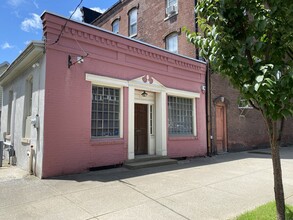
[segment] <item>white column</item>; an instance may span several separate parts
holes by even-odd
[[[135,95],[135,91],[134,87],[129,86],[128,91],[128,159],[134,159],[134,126],[135,108],[134,101]]]
[[[167,122],[166,117],[167,113],[166,108],[167,110],[166,101],[166,92],[162,92],[160,93],[156,93],[156,155],[165,156],[167,155],[167,132],[166,128],[167,126]]]

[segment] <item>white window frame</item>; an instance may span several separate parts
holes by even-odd
[[[12,125],[11,127],[12,117],[12,113],[13,101],[14,97],[13,90],[10,90],[8,93],[8,110],[7,117],[8,115],[7,120],[7,131],[6,135],[11,135]]]
[[[166,92],[167,92],[167,96],[174,96],[183,98],[187,98],[192,99],[193,117],[193,136],[197,137],[197,121],[196,100],[200,98],[200,95],[201,94],[192,92],[179,90],[175,89],[172,89],[168,88]],[[176,136],[170,135],[173,137],[185,137],[183,136]],[[168,97],[167,99],[167,104],[168,102]],[[168,130],[167,131],[168,133]]]
[[[29,77],[28,77],[26,81],[26,85],[24,109],[24,116],[23,123],[24,121],[23,128],[23,137],[28,139],[31,138],[31,121],[32,111],[33,93],[33,77],[31,76]]]
[[[86,73],[86,81],[90,81],[92,84],[93,85],[108,87],[113,88],[118,88],[120,92],[120,102],[119,127],[119,136],[117,137],[92,137],[90,132],[91,139],[108,139],[123,138],[123,114],[124,116],[123,109],[124,104],[123,101],[123,88],[128,86],[128,85],[127,81],[117,79],[109,77],[100,76],[92,74]],[[91,88],[91,95],[92,93],[92,86]]]
[[[178,0],[166,0],[166,13],[167,17],[172,17],[173,15],[178,14]],[[175,7],[175,11],[172,13],[168,13],[168,12],[170,9],[170,7]]]
[[[166,50],[167,50],[173,53],[178,53],[178,34],[179,33],[175,32],[170,34],[166,37],[165,42],[166,46]]]
[[[167,7],[172,6],[174,6],[178,5],[178,0],[167,0],[167,4],[166,5]],[[172,3],[173,1],[173,5]]]
[[[118,33],[119,33],[120,24],[120,20],[118,18],[114,20],[112,24],[112,32],[117,34]],[[115,30],[116,29],[118,30]]]
[[[130,10],[128,15],[129,17],[129,23],[128,21],[129,25],[129,36],[132,37],[137,35],[137,16],[138,12],[137,8],[134,8]],[[135,26],[135,33],[133,30]]]
[[[149,133],[152,137],[155,133],[155,111],[154,104],[150,104],[149,107]]]
[[[184,97],[175,96],[171,96],[169,95],[167,101],[168,99],[168,124],[170,123],[172,117],[173,120],[175,118],[176,125],[180,124],[186,126],[186,125],[190,125],[190,132],[189,129],[184,132],[185,129],[183,129],[179,127],[178,130],[179,132],[177,133],[173,131],[172,133],[168,125],[168,133],[171,136],[189,136],[194,134],[194,122],[193,124],[194,118],[194,114],[193,103],[194,105],[193,99]],[[169,108],[170,100],[171,98],[175,99],[176,103],[174,101],[173,103],[176,107],[173,106],[170,113],[170,106]],[[185,100],[189,102],[187,103],[190,109],[186,109],[182,106],[185,104],[180,101],[185,101]],[[171,115],[171,112],[174,111],[175,109],[174,116],[173,114]],[[180,100],[179,105],[175,104]],[[190,119],[192,121],[186,121],[186,119]]]

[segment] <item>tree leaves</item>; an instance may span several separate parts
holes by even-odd
[[[253,100],[262,110],[266,116],[276,119],[291,115],[293,111],[293,12],[293,0],[269,0],[265,3],[261,0],[245,0],[241,1],[227,0],[200,0],[195,8],[200,18],[199,25],[202,31],[201,33],[192,33],[185,29],[186,36],[196,47],[200,49],[200,55],[210,62],[213,71],[226,76],[234,86],[241,92],[244,97],[248,97]]]

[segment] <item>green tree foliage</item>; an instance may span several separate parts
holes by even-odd
[[[200,56],[204,57],[210,63],[212,70],[226,76],[235,88],[239,90],[243,98],[247,100],[256,108],[261,111],[268,128],[271,143],[275,185],[275,194],[278,212],[277,219],[284,219],[284,200],[279,150],[279,142],[281,133],[279,128],[282,120],[286,117],[293,115],[293,21],[293,0],[199,0],[195,10],[198,16],[198,21],[201,32],[195,33],[185,29],[188,40],[200,49]]]

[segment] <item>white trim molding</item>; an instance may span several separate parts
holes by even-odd
[[[153,137],[155,138],[154,142],[155,144],[152,149],[148,148],[148,153],[151,154],[155,153],[156,155],[165,156],[167,155],[167,110],[167,96],[173,96],[192,99],[193,111],[193,135],[197,137],[197,131],[196,118],[197,112],[196,103],[196,99],[200,97],[200,93],[168,88],[167,88],[158,81],[149,75],[144,75],[129,81],[86,73],[85,76],[85,80],[90,82],[94,85],[108,86],[109,87],[120,88],[120,114],[120,137],[123,138],[123,114],[124,108],[128,105],[128,128],[128,138],[128,159],[130,160],[135,158],[135,136],[134,132],[135,126],[134,122],[135,118],[135,103],[142,103],[154,106],[155,116],[156,119],[153,123],[155,130]],[[149,101],[149,98],[137,98],[139,91],[145,91],[153,94],[153,99]],[[123,96],[123,87],[128,88],[128,103],[124,103]]]
[[[123,138],[124,130],[123,132],[124,119],[123,121],[124,113],[124,96],[123,87],[128,86],[128,85],[127,81],[113,78],[95,75],[86,73],[85,78],[86,81],[90,81],[92,84],[93,85],[109,87],[115,88],[119,89],[120,93],[120,103],[119,116],[120,114],[119,123],[119,138]]]
[[[129,87],[128,94],[128,159],[130,160],[135,158],[134,145],[134,140],[135,136],[134,134],[135,126],[134,122],[135,118],[135,96],[135,88],[133,87]]]
[[[122,80],[114,78],[102,76],[86,73],[85,76],[85,80],[88,81],[92,82],[94,84],[105,86],[115,87],[117,88],[128,87],[128,81],[124,80]]]
[[[187,98],[200,98],[200,93],[197,93],[188,91],[173,89],[167,88],[166,93],[167,91],[167,95],[180,97]]]

